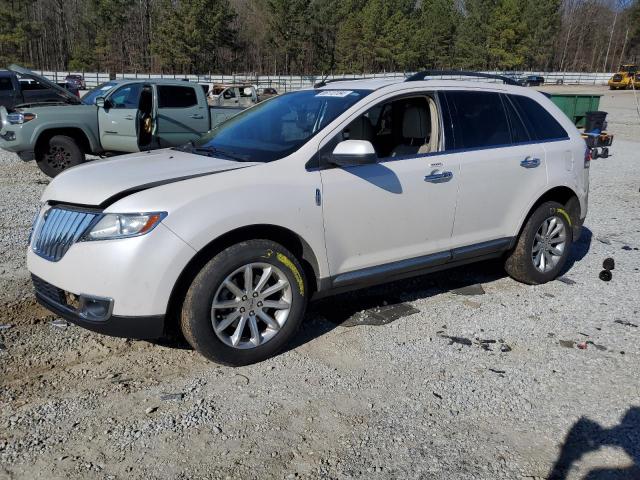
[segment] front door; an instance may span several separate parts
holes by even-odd
[[[450,238],[453,225],[458,185],[459,166],[456,157],[437,153],[440,142],[438,112],[433,98],[427,94],[385,100],[357,118],[321,147],[320,158],[326,157],[339,141],[346,139],[371,141],[379,158],[378,163],[343,168],[329,167],[321,170],[327,253],[330,271],[336,285],[367,280],[368,276],[379,280],[387,273],[392,274],[442,263],[449,259]]]
[[[141,83],[131,83],[120,87],[107,97],[105,107],[98,110],[100,137],[102,148],[107,151],[128,152],[134,152],[139,151],[138,144],[136,120],[140,94],[142,87]]]
[[[157,85],[158,105],[156,119],[156,135],[161,147],[179,146],[197,139],[209,129],[209,115],[208,106],[203,98],[200,102],[198,94],[204,95],[200,86],[183,85]],[[195,91],[197,87],[201,92]]]

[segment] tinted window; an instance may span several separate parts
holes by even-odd
[[[138,107],[140,94],[142,85],[140,84],[132,84],[122,87],[114,92],[110,99],[111,103],[113,104],[113,108],[132,109],[137,109]]]
[[[47,89],[47,87],[33,80],[20,80],[20,84],[21,88],[23,91],[32,90],[42,90]]]
[[[159,101],[159,108],[185,108],[194,106],[198,103],[195,89],[191,87],[161,85],[158,87]]]
[[[545,108],[532,99],[527,97],[516,95],[508,95],[518,109],[524,122],[525,122],[528,129],[537,140],[550,140],[567,138],[568,134],[564,129]]]
[[[0,77],[0,90],[3,91],[9,90],[13,90],[13,85],[10,77]]]
[[[296,151],[329,123],[368,94],[368,91],[304,90],[278,96],[244,111],[224,122],[196,142],[196,148],[190,150],[195,153],[217,155],[225,159],[225,154],[244,161],[268,162],[280,159]]]
[[[508,145],[512,142],[508,123],[504,108],[499,94],[490,92],[462,91],[464,92],[447,92],[449,107],[454,120],[455,130],[455,148],[483,148]]]
[[[506,96],[503,96],[503,101],[509,121],[513,143],[518,143],[529,142],[531,139],[529,134],[519,114]]]

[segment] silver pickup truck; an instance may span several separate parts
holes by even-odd
[[[16,153],[25,161],[35,159],[41,170],[52,178],[65,169],[84,162],[86,153],[102,156],[183,145],[198,138],[222,122],[240,112],[244,108],[208,106],[204,90],[201,85],[185,81],[160,79],[126,79],[109,81],[88,92],[81,99],[43,77],[14,65],[8,68],[24,77],[30,77],[58,92],[59,100],[19,105],[9,110],[0,105],[0,148]]]

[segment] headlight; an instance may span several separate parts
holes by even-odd
[[[166,216],[167,212],[155,212],[153,213],[125,214],[104,214],[96,224],[83,236],[82,240],[86,241],[115,239],[126,238],[143,235],[154,229]]]
[[[35,119],[38,115],[31,113],[24,113],[18,112],[20,113],[11,113],[7,115],[7,120],[9,124],[13,125],[17,125],[25,123]]]

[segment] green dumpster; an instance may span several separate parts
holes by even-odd
[[[585,125],[585,116],[588,111],[598,111],[599,108],[600,98],[604,95],[600,94],[562,94],[552,93],[550,98],[575,124],[579,128],[583,128]]]

